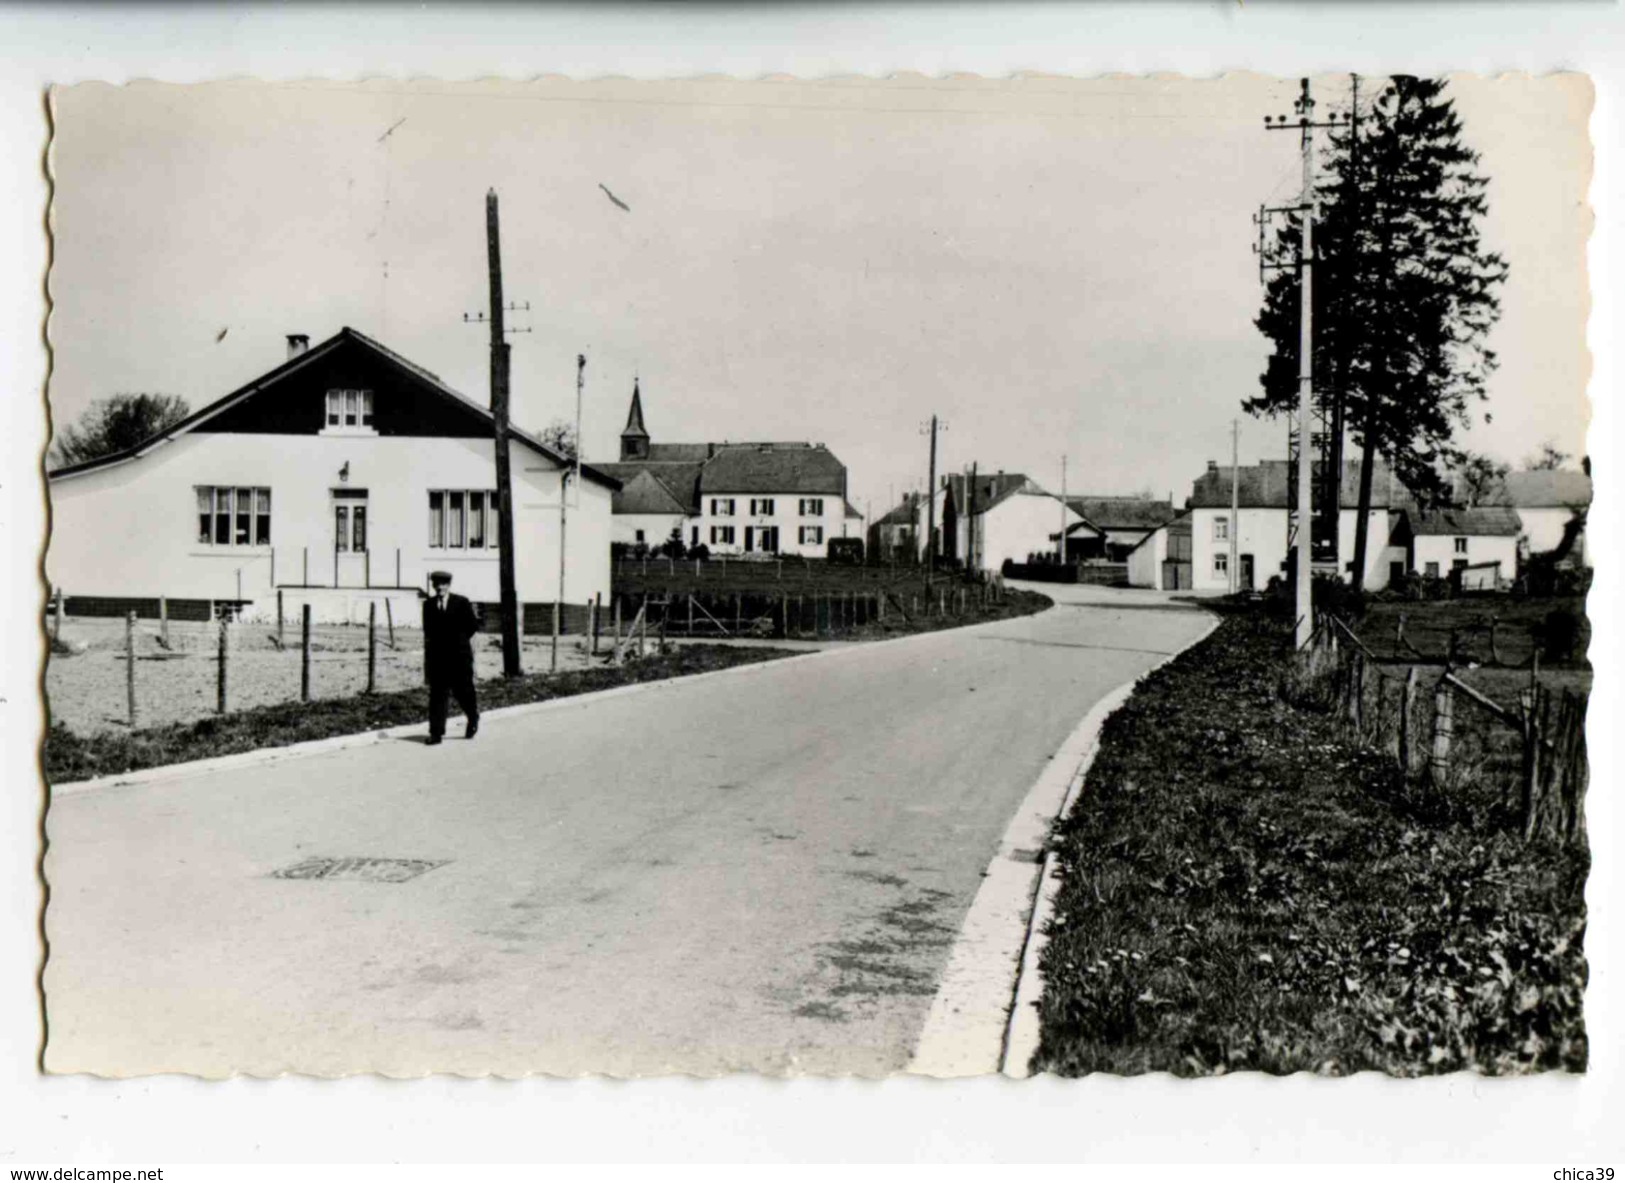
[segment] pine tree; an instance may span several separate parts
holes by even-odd
[[[1487,210],[1487,179],[1477,171],[1479,156],[1463,142],[1463,128],[1442,80],[1398,77],[1389,80],[1353,132],[1334,132],[1323,160],[1315,238],[1314,280],[1315,352],[1313,371],[1317,393],[1340,400],[1341,419],[1362,453],[1354,569],[1355,586],[1363,581],[1375,456],[1386,456],[1400,481],[1424,502],[1449,500],[1451,471],[1466,458],[1456,433],[1469,424],[1497,360],[1484,341],[1500,312],[1495,290],[1507,277],[1507,263],[1481,243],[1480,223]],[[1256,326],[1275,346],[1261,379],[1261,393],[1242,404],[1253,415],[1277,416],[1296,405],[1298,365],[1298,278],[1294,269],[1276,273],[1268,285]],[[1292,224],[1277,239],[1280,258],[1295,258],[1299,230]]]
[[[51,452],[54,467],[64,467],[131,449],[166,430],[187,417],[190,412],[187,402],[177,396],[162,394],[123,393],[93,402],[76,423],[63,427],[57,434]]]

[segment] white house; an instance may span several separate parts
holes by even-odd
[[[122,611],[168,599],[180,613],[227,602],[258,618],[274,613],[279,594],[288,613],[309,602],[316,620],[365,620],[368,603],[388,602],[395,619],[415,620],[417,593],[433,568],[451,571],[456,590],[483,604],[499,601],[494,424],[489,410],[377,342],[348,327],[312,348],[304,336],[291,336],[285,362],[130,450],[50,472],[52,523],[46,573],[70,598],[70,611]],[[510,428],[516,579],[521,602],[549,604],[560,598],[560,498],[568,514],[563,602],[581,604],[609,593],[611,500],[620,483],[588,465],[577,484],[571,461],[519,428]]]
[[[1188,511],[1150,531],[1126,556],[1129,586],[1162,590],[1190,590],[1192,586],[1191,540],[1192,536],[1191,517]]]
[[[790,442],[652,443],[643,416],[640,386],[635,384],[618,462],[597,466],[623,484],[614,502],[614,541],[657,548],[677,529],[686,547],[705,545],[712,554],[773,554],[824,557],[832,538],[865,537],[864,517],[847,499],[847,470],[823,444]]]
[[[1239,468],[1238,513],[1232,515],[1232,469],[1209,462],[1207,471],[1195,480],[1190,500],[1192,588],[1197,591],[1226,592],[1230,587],[1231,531],[1237,534],[1238,589],[1263,588],[1271,577],[1287,578],[1288,471],[1286,461],[1267,461]],[[1410,567],[1406,545],[1392,538],[1401,511],[1413,502],[1385,465],[1377,464],[1374,474],[1364,583],[1367,588],[1381,587]],[[1359,464],[1351,462],[1344,467],[1339,532],[1339,568],[1345,576],[1352,574],[1358,516]]]
[[[1083,523],[1081,515],[1021,473],[978,474],[974,484],[966,473],[945,477],[942,522],[943,556],[950,560],[968,560],[970,567],[998,572],[1006,561],[1025,564],[1034,553],[1055,551],[1059,534]]]
[[[1405,513],[1405,521],[1396,532],[1398,537],[1408,537],[1411,551],[1410,569],[1429,577],[1448,578],[1453,570],[1474,570],[1473,585],[1494,588],[1511,582],[1518,574],[1518,538],[1523,529],[1518,512],[1509,507],[1442,508],[1425,511],[1412,509]],[[1493,567],[1493,578],[1484,574]]]
[[[1069,531],[1067,553],[1068,559],[1122,562],[1153,531],[1174,519],[1177,513],[1170,500],[1162,501],[1144,497],[1082,495],[1067,497],[1068,504],[1084,521]]]

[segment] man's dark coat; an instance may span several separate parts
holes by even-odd
[[[477,614],[467,597],[448,592],[445,608],[440,608],[436,597],[431,596],[424,601],[422,612],[426,675],[429,682],[456,685],[471,683],[473,676],[473,655],[471,641],[479,626]]]

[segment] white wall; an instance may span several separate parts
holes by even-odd
[[[1237,555],[1254,554],[1254,587],[1262,590],[1273,575],[1285,577],[1287,512],[1283,509],[1242,507],[1239,512],[1240,524]],[[1219,591],[1228,589],[1228,576],[1214,571],[1214,554],[1228,552],[1228,541],[1214,541],[1214,520],[1231,517],[1228,507],[1192,509],[1192,565],[1193,585],[1196,590]],[[1364,587],[1373,590],[1387,585],[1390,557],[1404,558],[1403,549],[1391,553],[1387,545],[1391,531],[1390,516],[1386,509],[1373,509],[1370,516]],[[1357,509],[1343,509],[1340,516],[1340,570],[1346,578],[1354,560],[1356,531],[1359,515]]]
[[[1500,561],[1502,577],[1509,580],[1517,577],[1517,538],[1506,536],[1466,536],[1467,548],[1465,555],[1455,550],[1455,537],[1446,535],[1421,535],[1414,539],[1414,571],[1426,574],[1428,562],[1437,563],[1439,577],[1448,577],[1455,561],[1465,558],[1470,565],[1495,561]]]
[[[845,524],[845,502],[841,496],[829,494],[736,494],[706,492],[701,499],[701,515],[696,520],[701,527],[700,541],[714,554],[745,554],[745,527],[778,527],[778,553],[816,558],[826,557],[829,539],[842,537]],[[734,527],[734,540],[731,544],[711,542],[713,526]],[[822,499],[822,514],[803,516],[799,511],[801,500]],[[735,503],[732,516],[712,514],[713,501],[730,499]],[[803,526],[822,528],[821,541],[801,543],[800,533]],[[751,514],[752,501],[772,500],[772,514]],[[863,532],[861,521],[855,518],[851,536],[861,537]]]
[[[1129,586],[1162,589],[1162,565],[1166,558],[1168,535],[1166,527],[1153,532],[1148,540],[1131,552],[1128,558],[1129,573],[1128,578]]]
[[[456,590],[476,600],[498,599],[497,552],[429,547],[428,491],[435,488],[488,489],[495,486],[493,444],[483,440],[192,433],[132,461],[50,482],[54,527],[46,558],[48,579],[71,595],[236,599],[266,598],[276,585],[301,584],[332,586],[335,576],[332,488],[367,489],[369,570],[361,555],[338,555],[340,582],[355,586],[397,584],[409,587],[424,587],[428,570],[443,568],[453,573]],[[523,600],[553,600],[557,588],[559,469],[525,446],[513,446],[516,577]],[[609,590],[610,490],[585,481],[569,511],[566,597],[577,603]],[[196,485],[271,488],[273,546],[216,546],[197,543]],[[338,479],[343,465],[349,464],[348,481]]]
[[[1056,497],[1023,492],[1014,494],[976,516],[976,547],[981,568],[998,572],[1006,560],[1018,563],[1026,563],[1030,554],[1047,551],[1053,554],[1056,546],[1053,536],[1063,529],[1062,504]],[[1065,510],[1065,529],[1084,520],[1068,506]]]

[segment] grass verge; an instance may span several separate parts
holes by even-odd
[[[51,726],[44,748],[44,769],[48,782],[61,783],[427,721],[426,690],[416,689],[273,705],[182,724],[174,724],[127,732],[80,736],[60,726]],[[634,683],[661,680],[792,656],[792,651],[691,644],[615,667],[608,665],[554,675],[536,674],[514,679],[489,679],[478,684],[481,710],[563,698]]]
[[[1033,1067],[1068,1075],[1164,1071],[1191,1077],[1243,1069],[1341,1074],[1370,1069],[1406,1076],[1471,1069],[1498,1074],[1586,1067],[1587,1044],[1583,1021],[1586,850],[1529,844],[1485,826],[1479,812],[1407,788],[1389,758],[1349,745],[1331,717],[1285,706],[1277,689],[1290,657],[1285,628],[1260,613],[1228,615],[1213,636],[1148,677],[1107,724],[1077,806],[1055,836],[1063,879],[1042,966],[1041,1041]]]

